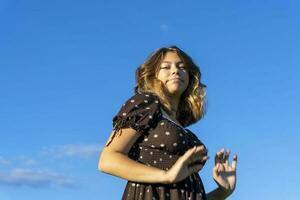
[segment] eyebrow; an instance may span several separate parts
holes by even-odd
[[[164,61],[161,63],[169,63],[169,64],[173,62],[168,61]],[[185,63],[182,61],[178,61],[180,62],[176,62],[176,64]]]

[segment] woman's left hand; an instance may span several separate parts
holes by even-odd
[[[221,190],[225,194],[223,195],[228,196],[234,191],[236,184],[236,171],[237,159],[237,155],[234,155],[232,162],[230,166],[229,160],[230,150],[221,149],[216,155],[215,158],[215,165],[213,169],[213,177],[215,181],[218,185]]]

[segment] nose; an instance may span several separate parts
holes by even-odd
[[[173,63],[172,65],[172,69],[171,74],[179,74],[179,69],[176,65],[176,64]]]

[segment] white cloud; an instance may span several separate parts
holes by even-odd
[[[16,168],[9,171],[5,171],[7,172],[0,171],[0,184],[14,186],[27,186],[36,188],[54,186],[59,186],[66,187],[70,188],[75,187],[75,182],[70,178],[64,176],[57,173],[45,170],[39,170],[35,171],[22,168]]]
[[[11,163],[11,161],[7,159],[3,158],[5,157],[0,156],[0,164],[3,165],[7,165]]]
[[[42,164],[34,159],[23,155],[17,158],[8,160],[0,155],[0,165],[6,165],[13,166],[16,168],[4,170],[0,170],[0,185],[19,186],[26,186],[36,188],[55,186],[58,186],[72,188],[76,187],[74,180],[61,174],[52,171],[46,170],[33,169],[32,167]],[[42,152],[43,154],[47,154],[47,156],[52,156],[58,158],[72,157],[79,158],[94,158],[94,156],[99,156],[102,149],[104,145],[96,144],[69,144],[65,145],[61,145],[45,148]]]
[[[32,159],[27,159],[23,161],[24,165],[28,166],[32,166],[37,164],[38,162],[36,160]]]
[[[96,156],[98,156],[102,147],[98,144],[70,144],[66,145],[57,146],[46,148],[43,151],[43,153],[52,155],[53,156],[57,158],[68,157],[69,157],[90,158]]]
[[[0,157],[0,165],[4,165],[8,166],[6,165],[14,166],[18,165],[19,166],[30,166],[37,165],[38,163],[38,161],[31,158],[28,158],[24,156],[19,156],[15,158],[13,158],[7,159],[1,156]]]

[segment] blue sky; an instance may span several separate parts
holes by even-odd
[[[132,95],[135,82],[134,75],[135,70],[154,49],[167,45],[175,44],[191,55],[202,71],[203,81],[207,86],[208,111],[204,119],[190,127],[207,146],[211,158],[200,173],[207,192],[216,187],[211,175],[214,154],[223,146],[238,154],[237,189],[229,199],[274,199],[300,199],[299,189],[300,181],[299,171],[300,162],[298,158],[300,98],[299,88],[300,82],[299,78],[300,26],[299,2],[294,0],[252,1],[169,1],[76,1],[66,0],[38,1],[0,0],[0,123],[0,200],[73,200],[120,199],[125,185],[126,181],[97,171],[97,166],[99,154],[111,131],[112,125],[111,120],[125,100]]]

